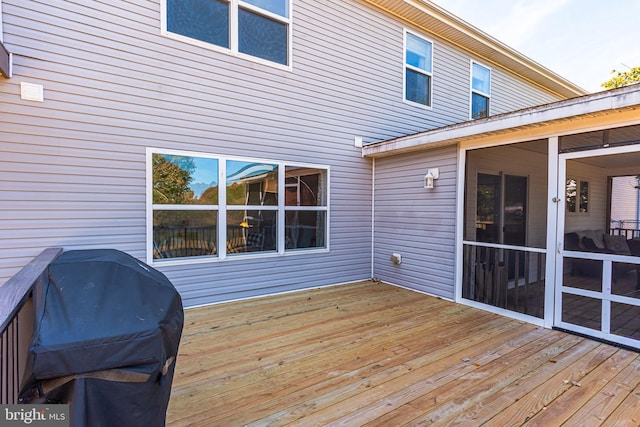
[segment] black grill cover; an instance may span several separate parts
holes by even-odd
[[[181,298],[169,280],[163,274],[129,255],[117,250],[82,250],[65,252],[50,264],[48,278],[34,290],[36,320],[25,379],[20,395],[22,403],[69,403],[71,424],[75,426],[163,426],[165,421],[178,347],[184,320]]]

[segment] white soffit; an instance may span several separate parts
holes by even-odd
[[[507,134],[512,135],[520,131],[528,130],[530,134],[537,134],[540,138],[557,131],[560,123],[567,123],[567,127],[576,126],[579,119],[582,127],[604,120],[611,124],[629,124],[629,116],[634,123],[640,123],[640,114],[636,111],[640,109],[640,84],[626,87],[530,108],[477,120],[469,121],[366,145],[362,149],[363,157],[380,157],[424,149],[456,144],[469,140],[494,135]]]

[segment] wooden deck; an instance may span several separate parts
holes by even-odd
[[[487,426],[640,426],[640,357],[638,353],[532,325],[380,283],[364,282],[353,284],[187,310],[167,419],[168,426],[322,426],[326,425],[363,426],[442,425]]]

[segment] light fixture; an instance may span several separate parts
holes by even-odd
[[[439,170],[438,168],[434,168],[432,169],[428,169],[428,171],[424,178],[424,188],[429,189],[433,189],[434,187],[434,181],[438,179],[439,177]]]

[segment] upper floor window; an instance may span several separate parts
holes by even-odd
[[[427,106],[431,106],[432,67],[432,54],[433,46],[431,42],[423,38],[409,32],[405,32],[405,100]]]
[[[328,168],[319,166],[250,159],[240,159],[164,150],[160,151],[148,149],[148,166],[151,178],[148,183],[148,262],[169,260],[226,258],[247,253],[273,255],[309,249],[326,249],[328,238]]]
[[[473,120],[488,117],[489,113],[490,95],[490,81],[491,73],[490,69],[476,63],[472,63],[471,80],[471,117]]]
[[[232,52],[236,52],[280,64],[289,66],[290,38],[291,21],[290,16],[291,0],[165,0],[165,27],[167,32],[224,48]]]

